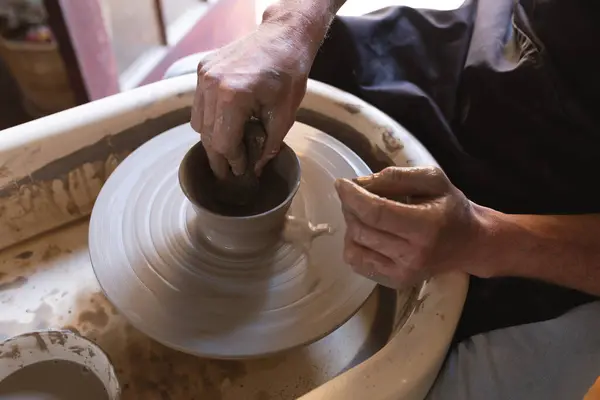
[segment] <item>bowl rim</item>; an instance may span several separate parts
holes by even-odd
[[[187,187],[183,184],[184,166],[191,156],[191,155],[198,146],[203,146],[202,141],[200,140],[190,147],[182,159],[178,169],[178,178],[180,187],[188,201],[197,209],[206,214],[210,215],[215,218],[230,221],[236,220],[237,221],[243,220],[248,221],[257,220],[273,214],[285,207],[288,207],[298,191],[301,183],[301,166],[299,157],[293,149],[283,141],[279,152],[287,151],[292,155],[298,171],[296,179],[291,190],[284,200],[275,207],[267,211],[257,214],[245,216],[231,216],[219,214],[212,211],[201,205],[197,204],[197,202],[192,201],[192,197]]]

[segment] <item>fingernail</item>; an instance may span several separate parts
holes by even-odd
[[[235,176],[239,176],[243,175],[245,171],[239,168],[240,167],[234,167],[236,168],[232,168],[232,171]]]
[[[373,175],[369,175],[369,176],[358,177],[353,179],[353,182],[362,187],[366,186],[371,183],[373,179]]]

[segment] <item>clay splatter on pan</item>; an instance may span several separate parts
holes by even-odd
[[[25,285],[28,281],[28,279],[24,277],[20,276],[9,281],[2,283],[0,283],[0,291],[4,291],[13,290],[17,289]]]
[[[16,255],[15,258],[19,259],[24,260],[28,259],[32,257],[34,253],[31,251],[25,251]]]

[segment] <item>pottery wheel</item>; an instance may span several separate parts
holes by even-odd
[[[188,124],[177,127],[148,141],[123,161],[104,185],[94,207],[90,223],[89,246],[93,267],[100,284],[108,298],[135,327],[161,343],[184,352],[214,358],[240,358],[262,356],[313,342],[333,331],[355,314],[374,289],[375,283],[356,274],[343,262],[342,255],[345,226],[334,184],[336,177],[350,178],[371,173],[366,164],[346,146],[332,137],[303,124],[296,123],[285,141],[297,154],[301,162],[302,181],[288,213],[294,217],[317,224],[328,223],[334,230],[333,234],[318,237],[310,245],[283,241],[261,256],[235,257],[216,250],[206,239],[192,207],[179,186],[178,169],[185,154],[199,140]]]

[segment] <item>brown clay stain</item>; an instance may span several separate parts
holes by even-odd
[[[360,113],[362,108],[359,105],[347,103],[337,103],[337,104],[349,113],[353,115]]]
[[[108,315],[105,310],[101,308],[98,308],[94,310],[90,310],[82,312],[79,316],[78,322],[80,325],[89,324],[94,327],[101,328],[105,327],[108,323],[109,319]]]
[[[270,371],[282,367],[286,360],[286,354],[262,359],[244,361],[210,360],[187,354],[168,348],[151,339],[134,328],[122,317],[108,312],[113,307],[101,292],[91,294],[81,293],[74,301],[72,319],[66,321],[65,329],[77,331],[83,336],[93,341],[108,355],[115,369],[122,391],[121,400],[156,399],[188,400],[193,399],[219,400],[225,398],[229,388],[238,387],[244,384],[243,380],[248,378],[249,371]],[[78,317],[87,312],[96,312],[99,308],[107,311],[108,323],[103,327],[93,326],[89,323],[81,324]],[[264,391],[247,395],[248,400],[270,399],[268,392]]]
[[[9,275],[8,274],[1,272],[0,273],[0,282],[2,282],[5,277]]]
[[[20,253],[15,256],[16,259],[25,260],[26,260],[32,257],[34,253],[31,251],[25,251]]]
[[[0,359],[16,359],[20,357],[21,353],[19,347],[16,345],[12,345],[10,350],[2,352],[0,352]]]
[[[85,350],[85,348],[81,346],[72,346],[67,349],[74,353],[80,356],[82,356],[82,355]]]
[[[0,284],[0,291],[5,291],[17,289],[25,285],[28,281],[28,279],[22,276],[19,276],[7,282],[3,283]]]
[[[77,216],[81,214],[80,213],[79,209],[76,204],[72,201],[69,201],[66,208],[68,213],[73,216]]]
[[[4,178],[12,176],[11,175],[11,171],[7,166],[3,165],[4,166],[0,166],[0,178]]]
[[[56,331],[51,331],[53,332],[48,332],[48,337],[52,344],[58,344],[62,346],[64,346],[66,342],[67,338],[67,337],[64,332]]]
[[[81,335],[95,342],[110,358],[122,388],[122,400],[153,399],[204,399],[218,400],[222,398],[222,388],[239,380],[247,373],[244,363],[236,361],[217,361],[204,359],[167,348],[139,332],[118,315],[106,315],[108,322],[102,327],[87,323],[83,324],[79,323],[80,316],[96,313],[98,309],[107,310],[112,309],[111,304],[100,292],[89,295],[83,294],[76,300],[73,311],[74,318],[65,325],[66,329],[79,331]]]
[[[428,293],[426,293],[420,298],[416,300],[415,309],[415,313],[419,313],[423,309],[424,305],[425,300],[426,301],[430,294]]]
[[[62,251],[57,245],[51,244],[46,248],[41,258],[42,261],[46,262],[51,260],[55,258],[60,255]]]
[[[382,140],[387,151],[392,154],[397,152],[403,149],[404,147],[400,140],[395,137],[391,129],[386,127],[382,133]]]
[[[31,336],[35,338],[38,349],[44,352],[47,352],[48,350],[46,343],[39,333],[35,332],[30,334],[32,335]]]
[[[75,327],[70,325],[67,325],[62,328],[65,330],[70,331],[81,336],[80,330]]]

